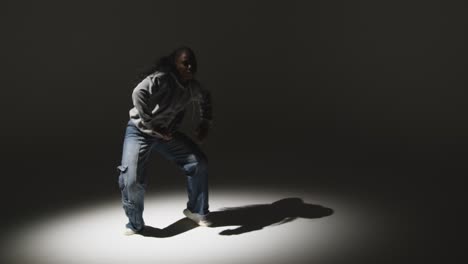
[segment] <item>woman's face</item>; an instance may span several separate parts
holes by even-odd
[[[192,72],[193,66],[193,59],[188,52],[184,51],[177,57],[176,56],[175,65],[180,77],[183,81],[187,81],[193,79],[193,70]]]

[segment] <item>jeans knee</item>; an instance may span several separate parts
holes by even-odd
[[[191,154],[193,155],[189,155],[187,159],[185,164],[183,165],[183,169],[185,173],[190,174],[194,174],[201,171],[206,171],[208,166],[207,163],[208,163],[206,157],[202,155],[197,155]]]
[[[126,180],[128,181],[126,182],[125,187],[130,193],[134,193],[138,192],[143,191],[146,189],[146,184],[137,180],[135,177],[132,177]]]
[[[126,172],[128,168],[129,167],[125,165],[121,165],[117,167],[117,168],[119,172],[118,183],[120,190],[123,190],[125,187],[125,179],[124,175]]]
[[[201,156],[199,159],[198,164],[198,169],[203,170],[203,171],[207,170],[208,166],[208,162],[205,156]]]
[[[140,189],[145,189],[145,188],[147,184],[145,181],[144,177],[141,175],[137,175],[138,173],[133,169],[126,165],[121,165],[117,167],[120,172],[118,183],[121,190],[125,189],[129,189],[131,191],[136,191]]]

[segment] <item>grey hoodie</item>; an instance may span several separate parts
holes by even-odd
[[[143,132],[149,135],[160,138],[177,130],[183,118],[185,111],[187,105],[192,102],[197,102],[199,107],[201,121],[211,125],[212,117],[211,97],[209,91],[201,87],[198,81],[192,79],[185,87],[180,83],[173,73],[154,72],[141,81],[133,91],[132,98],[134,107],[129,111],[130,118],[135,125]]]

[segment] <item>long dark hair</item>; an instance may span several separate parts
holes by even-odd
[[[193,50],[187,46],[182,46],[172,51],[169,55],[163,56],[154,61],[154,63],[144,70],[138,75],[137,82],[138,83],[148,76],[156,71],[165,72],[163,73],[168,73],[173,72],[171,73],[177,74],[176,66],[175,65],[175,61],[178,56],[184,52],[187,52],[192,59],[192,67],[191,69],[194,74],[197,72],[197,62],[195,54]]]

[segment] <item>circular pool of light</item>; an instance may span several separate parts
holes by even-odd
[[[177,191],[146,195],[144,217],[150,232],[145,236],[139,235],[127,236],[123,235],[126,218],[119,200],[98,201],[93,205],[52,213],[40,219],[35,219],[2,238],[2,258],[8,263],[37,264],[46,263],[50,264],[139,263],[271,263],[310,263],[316,261],[322,263],[345,260],[344,256],[355,254],[366,245],[378,244],[378,239],[372,236],[375,230],[385,230],[379,224],[377,211],[363,207],[362,203],[330,195],[315,193],[304,193],[292,190],[231,190],[225,189],[210,192],[210,208],[213,213],[217,212],[222,219],[215,227],[197,227],[182,214],[186,201],[185,192]],[[279,201],[292,201],[295,205],[300,200],[303,204],[299,209],[300,213],[283,218],[277,208],[270,205],[282,203]],[[332,214],[316,215],[306,212],[312,208],[332,208]],[[248,227],[238,229],[242,224]]]

